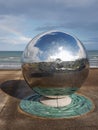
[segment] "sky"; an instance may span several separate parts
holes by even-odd
[[[85,46],[87,50],[98,50],[98,0],[6,0],[0,0],[0,51],[7,51],[5,50],[12,51],[16,50],[18,51],[22,50],[23,51],[30,40],[40,33],[52,30],[56,30],[63,31],[77,37],[84,45]]]

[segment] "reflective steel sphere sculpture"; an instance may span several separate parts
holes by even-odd
[[[43,104],[48,105],[52,107],[62,107],[67,106],[72,102],[72,98],[68,95],[71,95],[80,88],[83,83],[87,77],[88,75],[89,69],[89,65],[87,55],[83,45],[77,38],[63,32],[55,31],[48,31],[50,32],[43,33],[37,36],[33,39],[30,41],[22,55],[22,69],[23,75],[26,81],[31,88],[32,89],[40,95],[43,95],[39,99],[39,101]]]

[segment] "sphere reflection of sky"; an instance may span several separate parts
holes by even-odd
[[[77,59],[81,59],[86,57],[86,55],[84,51],[83,47],[79,40],[78,40],[70,35],[66,34],[66,33],[54,31],[55,32],[50,31],[52,32],[48,32],[41,35],[39,35],[34,39],[33,39],[27,47],[24,54],[24,58],[27,58],[31,61],[29,62],[33,62],[40,61],[38,62],[48,61],[46,62],[55,61],[57,59],[61,59],[63,61],[73,61]]]

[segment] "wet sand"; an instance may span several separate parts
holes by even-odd
[[[78,92],[90,98],[93,102],[95,106],[95,107],[94,111],[82,116],[72,119],[45,119],[37,117],[31,117],[25,114],[21,113],[21,112],[18,107],[20,100],[29,95],[33,93],[33,92],[28,86],[25,82],[22,76],[21,70],[0,70],[0,130],[23,130],[21,129],[28,130],[98,130],[98,69],[90,69],[89,75],[84,84],[83,84],[81,88]]]

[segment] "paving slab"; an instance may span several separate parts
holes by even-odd
[[[20,70],[16,71],[2,71],[2,73],[0,73],[0,114],[0,130],[98,130],[98,69],[90,70],[89,76],[82,88],[77,92],[80,93],[90,98],[93,102],[95,106],[95,107],[94,111],[91,112],[82,116],[70,119],[51,119],[32,116],[25,114],[19,109],[19,104],[21,100],[22,99],[29,95],[31,95],[33,92],[28,86],[25,81],[24,81]]]

